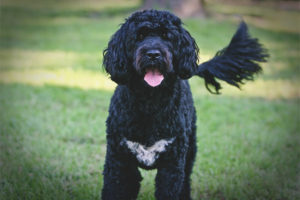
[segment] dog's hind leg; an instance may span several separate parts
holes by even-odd
[[[131,165],[129,161],[119,159],[116,159],[111,151],[107,151],[105,164],[104,169],[104,183],[102,191],[102,200],[132,200],[136,199],[139,191],[140,186],[140,182],[142,178],[138,169],[136,165]]]

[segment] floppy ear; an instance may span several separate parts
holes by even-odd
[[[187,79],[191,77],[194,73],[197,67],[198,67],[197,63],[198,59],[198,52],[199,50],[197,45],[195,41],[191,36],[188,31],[181,27],[178,40],[178,47],[176,48],[178,52],[175,52],[176,58],[175,66],[175,71],[179,76],[179,77],[183,79]]]
[[[103,55],[103,64],[105,69],[108,74],[110,74],[110,78],[114,81],[119,84],[124,84],[128,81],[129,77],[128,68],[128,60],[126,54],[125,44],[126,36],[126,24],[123,24],[119,30],[113,35],[108,44],[108,47],[104,50]]]
[[[247,25],[242,21],[239,27],[228,46],[222,50],[217,52],[214,58],[200,65],[197,70],[196,74],[205,79],[205,86],[211,93],[218,94],[221,87],[220,83],[217,82],[215,78],[225,81],[230,84],[239,88],[240,88],[240,84],[244,84],[243,80],[254,80],[253,75],[260,72],[262,70],[258,62],[266,62],[269,55],[268,56],[267,50],[263,48],[256,38],[251,38],[248,32]],[[215,89],[215,92],[211,91],[208,85],[212,85]]]

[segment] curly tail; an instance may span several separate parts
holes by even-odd
[[[230,84],[239,88],[241,84],[244,84],[243,80],[254,80],[253,75],[263,71],[258,62],[266,62],[269,56],[266,49],[265,50],[255,37],[253,38],[249,35],[247,26],[245,22],[241,22],[238,29],[231,40],[231,41],[227,47],[221,50],[216,53],[215,57],[210,60],[199,65],[196,74],[201,77],[205,79],[205,85],[208,91],[214,94],[220,94],[219,91],[221,88],[220,82],[217,82],[215,78],[225,81]],[[209,87],[210,84],[214,87],[215,91],[212,91]]]

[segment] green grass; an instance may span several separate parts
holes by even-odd
[[[1,1],[0,24],[0,177],[0,199],[99,199],[102,186],[102,174],[105,152],[105,123],[110,98],[115,86],[101,70],[102,52],[109,38],[128,14],[138,6],[138,1],[118,0],[118,7],[114,8],[115,2],[90,0],[83,3],[79,1],[27,1]],[[279,10],[283,20],[288,21],[287,25],[282,26],[273,22],[277,17],[277,9],[270,7],[265,13],[258,9],[242,7],[237,13],[245,15],[245,20],[249,22],[251,34],[259,38],[271,52],[270,62],[263,65],[264,73],[258,77],[257,81],[245,84],[242,91],[225,85],[221,96],[210,95],[205,89],[202,80],[194,78],[190,81],[197,110],[197,136],[198,152],[192,176],[192,195],[194,199],[285,199],[292,200],[300,198],[300,182],[299,85],[299,32],[296,28],[297,22],[289,19],[299,17],[299,12]],[[227,44],[235,30],[238,21],[229,17],[221,20],[217,17],[213,19],[184,19],[186,27],[195,38],[200,48],[201,63],[214,55],[215,52]],[[154,182],[155,170],[149,171],[141,170],[144,178],[138,200],[154,199]],[[236,5],[221,6],[217,3],[214,9],[226,14],[233,13]],[[269,26],[262,27],[260,22],[252,19],[258,16]]]

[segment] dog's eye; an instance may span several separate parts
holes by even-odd
[[[163,33],[162,36],[164,39],[168,39],[168,34],[167,33]]]
[[[145,39],[144,38],[144,34],[143,33],[139,33],[138,35],[138,39],[141,40]]]

